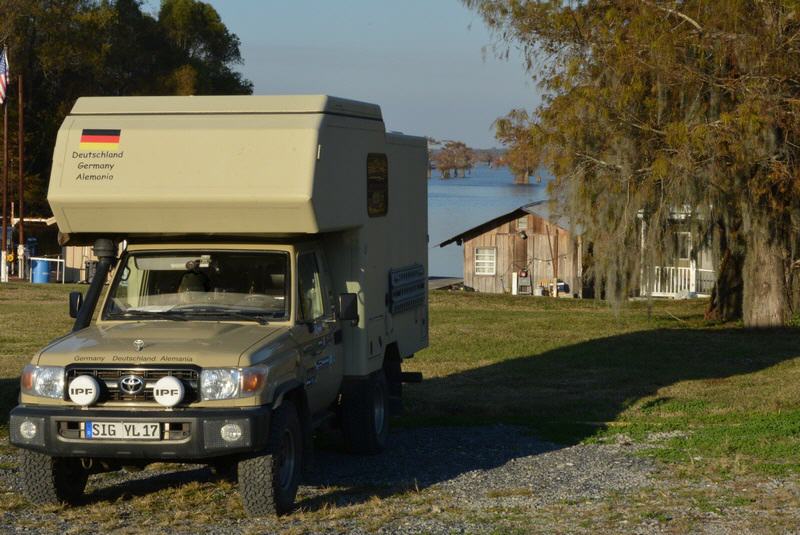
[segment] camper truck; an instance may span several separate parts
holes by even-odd
[[[89,474],[160,461],[202,463],[236,475],[245,510],[251,515],[280,514],[292,509],[300,478],[312,459],[312,435],[323,424],[340,429],[346,446],[355,453],[376,453],[386,447],[390,412],[399,405],[403,382],[420,380],[421,375],[402,371],[402,363],[428,344],[427,269],[426,139],[386,131],[379,106],[326,96],[239,96],[231,97],[119,97],[79,99],[58,132],[48,196],[64,244],[93,244],[98,269],[85,295],[73,291],[68,308],[75,321],[73,331],[38,351],[22,372],[20,402],[10,415],[10,442],[21,450],[21,477],[29,499],[37,503],[73,502],[81,496]]]

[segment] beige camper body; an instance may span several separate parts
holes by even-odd
[[[10,413],[10,441],[22,450],[22,475],[30,499],[39,503],[77,502],[90,472],[165,460],[209,463],[225,470],[236,470],[246,512],[256,515],[291,511],[304,463],[310,458],[312,429],[328,424],[339,429],[352,452],[377,453],[387,444],[389,413],[399,408],[403,383],[421,380],[420,374],[402,372],[402,361],[428,345],[427,260],[427,152],[425,138],[386,132],[379,106],[325,96],[119,97],[80,98],[58,132],[48,196],[64,245],[92,246],[97,270],[85,295],[74,291],[69,298],[74,331],[40,350],[22,372],[20,404]]]
[[[346,346],[345,375],[364,375],[379,368],[386,346],[396,342],[401,356],[409,356],[427,345],[427,305],[397,314],[388,312],[389,271],[420,265],[427,275],[427,158],[425,138],[385,132],[379,106],[326,96],[230,96],[226,97],[108,97],[79,99],[58,134],[48,197],[61,233],[73,242],[104,235],[143,244],[154,238],[168,242],[170,236],[208,236],[223,241],[228,237],[288,238],[319,234],[331,269],[335,293],[351,292],[359,295],[359,325],[343,327]],[[368,157],[385,153],[388,163],[388,191],[385,216],[368,216]],[[117,145],[80,143],[86,130],[119,130]]]

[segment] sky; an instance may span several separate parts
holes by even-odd
[[[381,106],[387,130],[444,139],[460,140],[475,148],[499,146],[493,135],[492,122],[514,108],[533,109],[538,103],[538,92],[517,56],[507,61],[497,59],[491,51],[493,40],[481,19],[455,0],[205,0],[216,8],[229,30],[239,36],[244,63],[238,68],[254,85],[254,94],[327,94],[376,103]],[[144,9],[156,13],[160,1],[146,0]]]

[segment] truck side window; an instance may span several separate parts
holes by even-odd
[[[315,254],[312,252],[301,254],[298,259],[298,277],[300,314],[302,320],[311,321],[318,319],[324,315],[323,296],[318,265]]]
[[[386,216],[388,209],[388,160],[386,154],[378,153],[369,153],[367,156],[367,207],[369,217],[377,217]]]

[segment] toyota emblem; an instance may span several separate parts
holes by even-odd
[[[133,344],[137,351],[142,351],[145,345],[144,341],[140,339],[138,339],[133,342]]]
[[[134,375],[123,376],[119,381],[119,388],[123,393],[134,395],[140,393],[144,388],[144,381],[141,377]]]

